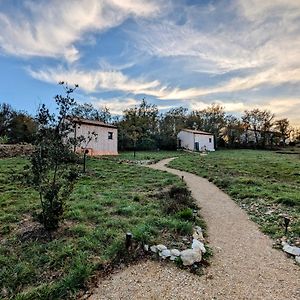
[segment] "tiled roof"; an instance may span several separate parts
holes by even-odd
[[[212,135],[214,134],[202,131],[189,129],[182,129],[182,131],[191,132],[192,133],[206,135]]]
[[[116,126],[102,122],[102,121],[91,120],[79,118],[74,117],[76,118],[69,118],[70,121],[76,123],[80,124],[84,124],[98,126],[102,127],[117,128]]]

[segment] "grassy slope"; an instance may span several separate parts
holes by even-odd
[[[176,215],[169,215],[163,212],[161,200],[155,197],[155,192],[166,186],[183,184],[176,176],[135,165],[121,164],[114,160],[88,160],[89,174],[80,178],[71,197],[66,206],[65,215],[66,221],[53,240],[29,239],[20,240],[22,227],[39,209],[39,204],[36,192],[22,183],[17,175],[26,163],[25,159],[16,158],[0,160],[0,295],[14,296],[18,299],[61,299],[66,297],[67,292],[78,290],[89,276],[101,265],[109,263],[124,250],[124,234],[130,230],[138,241],[171,243],[177,235],[183,235],[191,233],[193,221],[186,221]]]
[[[278,238],[284,235],[283,226],[283,222],[281,214],[288,214],[292,219],[289,231],[289,237],[292,242],[299,243],[300,229],[300,160],[298,155],[292,155],[280,154],[268,151],[244,150],[221,150],[203,157],[198,154],[181,156],[177,159],[171,162],[169,166],[179,169],[194,173],[209,179],[227,193],[249,212],[254,221],[260,224],[262,230],[274,238]]]

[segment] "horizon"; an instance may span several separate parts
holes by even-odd
[[[15,109],[35,114],[40,104],[45,103],[52,111],[55,106],[53,97],[63,91],[57,83],[61,81],[80,85],[73,97],[81,104],[87,102],[99,108],[106,105],[113,115],[120,115],[123,110],[139,105],[143,98],[163,112],[182,105],[190,110],[201,110],[214,103],[222,105],[227,113],[240,117],[244,110],[251,110],[255,108],[270,110],[277,118],[288,118],[292,126],[300,127],[300,21],[300,2],[291,0],[261,1],[226,0],[221,2],[213,0],[197,1],[188,0],[172,1],[155,0],[71,1],[67,0],[61,1],[16,1],[0,0],[0,72],[2,79],[0,85],[0,103],[9,103]]]

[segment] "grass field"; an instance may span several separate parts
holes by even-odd
[[[247,150],[220,150],[202,157],[198,154],[181,156],[170,163],[171,167],[197,174],[210,180],[232,197],[243,208],[247,210],[253,220],[259,224],[263,232],[268,234],[274,238],[281,238],[284,234],[283,215],[288,215],[291,219],[288,235],[289,239],[300,246],[300,155],[296,155],[282,154],[269,151]]]
[[[128,151],[124,152],[121,152],[119,156],[115,157],[116,160],[120,160],[120,159],[136,161],[143,160],[149,160],[158,161],[162,159],[173,157],[177,157],[183,155],[187,155],[187,153],[182,151],[142,151],[136,152],[136,157],[134,157],[133,152],[134,151]]]
[[[86,281],[98,270],[123,257],[126,252],[124,248],[125,233],[129,231],[133,233],[135,241],[149,243],[164,243],[170,246],[174,245],[183,236],[191,234],[193,223],[190,210],[185,208],[178,212],[166,212],[166,202],[159,192],[163,188],[173,185],[180,186],[185,185],[176,176],[135,165],[120,163],[116,160],[100,159],[88,159],[88,175],[81,176],[70,199],[65,208],[65,220],[60,229],[49,239],[35,220],[39,208],[38,195],[34,190],[23,183],[19,175],[27,160],[18,158],[0,160],[0,298],[29,299],[63,299],[74,296],[77,290],[83,288]]]
[[[65,220],[58,232],[51,239],[44,235],[35,219],[39,209],[38,194],[23,182],[20,173],[27,161],[21,158],[0,159],[0,298],[29,299],[60,299],[71,298],[80,290],[96,271],[117,261],[124,256],[124,236],[127,231],[132,231],[137,242],[157,243],[161,242],[171,246],[176,244],[182,236],[191,234],[193,222],[187,209],[174,213],[166,212],[166,203],[160,191],[165,187],[173,185],[182,186],[183,184],[177,177],[167,173],[159,172],[134,164],[128,164],[123,161],[133,160],[133,152],[126,152],[115,158],[89,159],[87,165],[88,173],[80,178],[71,197],[65,208]],[[281,238],[284,234],[282,214],[290,215],[291,221],[288,236],[293,243],[299,242],[300,230],[300,156],[264,151],[242,150],[223,150],[203,156],[179,152],[138,152],[135,160],[157,160],[168,157],[179,157],[170,163],[172,167],[191,172],[207,178],[221,188],[243,207],[260,226],[262,230],[274,238]]]

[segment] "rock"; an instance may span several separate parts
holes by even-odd
[[[162,251],[158,254],[164,259],[166,259],[166,258],[171,256],[171,254],[170,250],[167,249]]]
[[[145,244],[144,246],[144,250],[147,251],[149,251],[149,245]]]
[[[181,253],[179,250],[175,249],[171,249],[170,252],[171,256],[176,256],[174,257],[179,256],[180,256],[180,252]]]
[[[171,255],[170,258],[171,261],[173,261],[177,258],[179,257],[177,256],[175,256]]]
[[[199,226],[195,226],[195,232],[199,234],[203,232],[202,228]]]
[[[300,256],[296,256],[295,258],[296,264],[297,262],[300,266]]]
[[[283,244],[283,251],[284,251],[289,254],[296,256],[300,256],[300,248],[293,246],[288,245],[290,244],[284,243]]]
[[[193,233],[193,238],[201,241],[204,241],[203,232],[202,228],[199,226],[195,226]]]
[[[193,249],[199,249],[202,253],[206,253],[206,250],[204,244],[196,239],[193,239],[192,248]]]
[[[193,235],[193,239],[196,239],[200,241],[204,241],[204,238],[202,232],[199,234],[196,232],[194,232]]]
[[[202,255],[200,250],[198,249],[187,249],[182,251],[180,256],[184,266],[188,266],[191,265],[196,262],[200,262],[202,258]]]
[[[157,250],[157,246],[154,245],[150,247],[150,250],[155,253],[157,253],[158,249]]]
[[[160,251],[166,250],[168,248],[164,245],[160,244],[156,246],[157,250]]]

